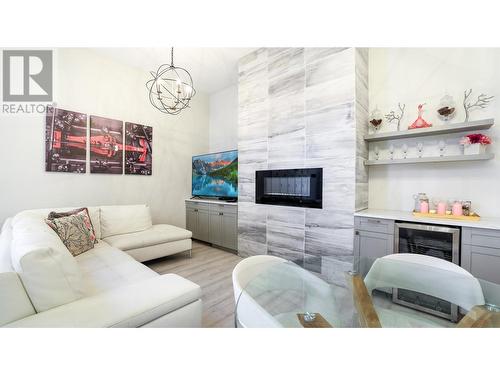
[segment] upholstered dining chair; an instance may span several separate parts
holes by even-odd
[[[413,314],[401,310],[378,306],[374,306],[371,299],[373,290],[378,289],[399,288],[421,293],[442,299],[458,306],[475,316],[477,321],[478,306],[483,306],[485,302],[482,289],[478,280],[464,269],[455,264],[439,258],[415,254],[392,254],[375,260],[364,280],[358,275],[353,277],[353,289],[355,302],[360,314],[360,322],[362,326],[373,327],[385,327],[389,326],[408,327],[429,327],[440,326],[435,320],[429,319],[423,314]],[[465,327],[468,318],[461,324]]]
[[[286,262],[286,260],[278,257],[267,255],[256,255],[244,259],[237,264],[232,273],[232,278],[236,310],[235,311],[235,325],[242,328],[251,327],[281,327],[280,323],[274,318],[254,300],[251,296],[243,291],[246,286],[255,276],[272,266],[281,263]]]
[[[335,295],[334,290],[329,284],[310,272],[290,261],[273,256],[265,255],[260,255],[247,258],[239,262],[233,271],[233,282],[236,307],[235,314],[235,327],[250,327],[267,328],[271,327],[316,328],[323,328],[335,326],[342,326],[343,319],[341,298]]]

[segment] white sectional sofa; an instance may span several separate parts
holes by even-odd
[[[23,211],[4,223],[0,237],[0,326],[13,327],[201,327],[201,290],[199,286],[175,274],[160,275],[139,262],[191,250],[191,231],[164,224],[153,225],[148,207],[144,205],[130,206],[111,206],[89,207],[89,212],[98,241],[94,248],[75,257],[67,249],[58,236],[44,221],[50,211],[67,211],[72,208],[48,209]]]

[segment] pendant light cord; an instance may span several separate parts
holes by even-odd
[[[175,66],[174,65],[173,60],[173,47],[171,47],[171,67]]]

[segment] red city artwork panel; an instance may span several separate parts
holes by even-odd
[[[46,114],[45,130],[45,171],[52,172],[86,173],[87,138],[87,115],[82,113],[62,109],[48,106]]]
[[[125,122],[125,174],[136,175],[152,175],[152,153],[153,131],[153,127],[133,123]]]
[[[123,174],[123,121],[111,119],[90,115],[90,169],[91,173],[117,174]]]

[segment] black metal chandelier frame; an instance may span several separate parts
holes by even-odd
[[[152,71],[150,72],[153,78],[146,83],[149,93],[149,99],[152,105],[160,111],[167,114],[176,115],[180,113],[184,108],[189,108],[190,101],[196,93],[190,73],[185,68],[174,66],[173,47],[171,49],[171,60],[170,64],[164,64],[159,67],[156,72]]]

